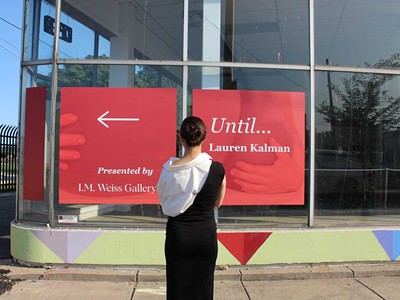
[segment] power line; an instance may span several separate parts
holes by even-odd
[[[18,58],[20,58],[20,55],[16,53],[13,49],[11,49],[5,45],[3,44],[6,43],[12,47],[16,49],[19,49],[13,45],[6,40],[2,38],[0,39],[4,42],[2,43],[0,43],[0,47],[1,47],[10,53]],[[21,31],[22,31],[22,29],[14,24],[7,20],[2,17],[0,17],[0,20]]]
[[[16,49],[19,49],[13,45],[6,40],[2,38],[0,38],[3,42],[2,44],[0,41],[0,47],[1,47],[10,53],[18,58],[20,58],[20,55],[16,53],[13,49],[11,49],[3,43],[7,43],[10,46]],[[22,29],[14,24],[7,20],[2,17],[0,17],[0,21],[1,20],[6,23],[21,31],[22,31]]]
[[[21,31],[22,31],[22,29],[14,24],[8,21],[2,17],[0,17],[0,21],[1,20],[10,25]],[[10,49],[4,45],[0,44],[0,48],[1,47],[8,51],[12,54],[18,57],[19,59],[19,55],[15,54],[15,52],[14,52]],[[39,39],[39,41],[48,46],[51,48],[52,48],[52,45],[49,44],[41,39]],[[73,58],[71,56],[61,51],[59,52],[62,53],[69,57],[69,58]],[[9,42],[3,39],[1,39],[5,42],[11,45]],[[16,48],[15,46],[12,47]]]
[[[15,46],[11,43],[4,39],[0,37],[0,40],[7,44],[9,44],[7,45],[13,48],[14,48],[15,51],[19,51],[19,48]]]
[[[0,47],[1,47],[10,53],[18,58],[20,58],[20,56],[11,49],[6,46],[0,42]]]
[[[22,29],[14,24],[1,17],[0,16],[0,20],[1,20],[17,29],[21,31],[22,31]]]

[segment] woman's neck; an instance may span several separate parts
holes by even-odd
[[[184,164],[190,161],[202,153],[201,146],[196,146],[194,147],[185,147],[184,155],[179,159],[173,162],[172,163],[173,166]]]
[[[190,160],[198,156],[202,151],[201,146],[196,146],[194,147],[189,147],[185,148],[184,154],[182,158],[183,159],[185,159]]]

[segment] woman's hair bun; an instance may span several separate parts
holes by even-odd
[[[183,138],[189,147],[197,146],[199,145],[205,140],[206,136],[206,127],[204,123],[200,118],[193,116],[189,117],[188,117],[182,122],[180,130],[181,137]]]

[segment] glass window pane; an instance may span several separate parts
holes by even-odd
[[[309,116],[309,112],[309,72],[299,71],[288,71],[269,69],[235,68],[206,68],[194,67],[189,69],[189,87],[190,101],[188,109],[188,114],[192,113],[191,93],[193,89],[200,89],[204,88],[205,77],[209,76],[213,72],[217,74],[225,73],[230,74],[228,78],[233,78],[234,85],[235,89],[245,91],[281,91],[304,92],[305,96],[306,106],[305,110]],[[306,226],[307,222],[307,204],[308,198],[305,194],[305,205],[226,205],[226,201],[218,211],[218,221],[220,226],[241,228],[246,227],[298,227]],[[222,162],[226,169],[227,174],[230,174],[231,169],[229,162],[229,152]],[[223,75],[213,76],[216,81],[214,85],[217,90],[223,80]],[[233,99],[230,107],[234,110],[238,109],[238,102]],[[306,184],[308,180],[308,172],[304,170]],[[225,90],[232,89],[232,85],[227,85],[227,88],[220,88]],[[308,139],[309,130],[306,130],[306,142]],[[307,195],[307,186],[305,192]]]
[[[398,50],[400,47],[400,31],[399,27],[400,23],[400,1],[384,1],[378,0],[364,1],[360,0],[356,1],[345,1],[315,0],[315,31],[316,63],[321,65],[328,64],[347,66],[358,66],[384,68],[398,68],[398,62],[389,59],[394,55],[398,55]]]
[[[23,91],[22,106],[25,110],[22,112],[21,129],[24,133],[24,144],[23,153],[28,147],[27,142],[25,139],[27,134],[25,121],[28,115],[44,113],[45,117],[45,120],[40,120],[46,124],[43,133],[44,136],[35,134],[36,137],[44,140],[44,152],[42,157],[44,166],[36,165],[38,169],[43,168],[45,174],[41,174],[36,170],[38,178],[42,175],[44,176],[43,185],[45,190],[42,195],[40,195],[38,199],[33,200],[28,196],[24,194],[24,190],[20,190],[19,193],[18,205],[20,214],[18,216],[18,220],[29,221],[35,221],[45,223],[49,223],[49,217],[48,212],[49,204],[47,196],[48,194],[47,179],[48,174],[47,162],[49,150],[48,145],[49,138],[50,98],[51,76],[49,77],[51,73],[51,65],[44,65],[40,66],[36,66],[24,67],[22,73]],[[42,87],[46,87],[45,103],[43,106],[36,104],[33,106],[43,108],[44,111],[32,109],[32,104],[29,108],[30,111],[28,113],[26,104],[27,98],[27,88],[40,88]],[[28,160],[29,153],[24,153],[24,163]],[[20,181],[24,180],[24,174],[20,171],[19,176]],[[37,99],[33,97],[29,101],[41,101],[45,100],[41,98]],[[34,139],[30,139],[29,143],[37,144],[38,140]],[[31,154],[36,158],[36,154],[40,156],[39,152]],[[25,181],[24,181],[24,186],[29,184]]]
[[[109,38],[113,35],[101,24],[101,20],[95,20],[86,15],[84,18],[85,11],[80,11],[72,5],[65,1],[64,0],[62,7],[60,30],[59,51],[59,58],[74,59],[87,59],[100,58],[104,59],[109,58],[110,48]]]
[[[89,28],[77,21],[72,17],[62,13],[61,18],[59,46],[59,58],[81,59],[88,58],[93,58],[95,50],[94,48],[95,42],[95,32]],[[64,33],[69,31],[70,29],[70,33]],[[63,35],[65,34],[65,38]]]
[[[182,60],[183,26],[183,1],[175,1],[169,0],[156,2],[140,0],[141,1],[92,1],[88,4],[82,5],[75,1],[63,1],[63,9],[62,22],[71,27],[73,31],[71,44],[60,42],[60,56],[67,58],[84,58],[89,55],[96,55],[96,42],[97,37],[92,35],[95,33],[111,42],[106,48],[101,44],[98,53],[100,57],[104,54],[105,58],[122,59]]]
[[[59,87],[78,87],[83,86],[101,87],[105,87],[109,85],[109,79],[110,67],[107,65],[77,65],[59,65],[58,72],[58,77]]]
[[[261,63],[296,64],[309,64],[309,34],[308,1],[303,0],[297,1],[288,0],[280,1],[233,1],[229,0],[213,1],[196,1],[192,0],[189,7],[189,58],[193,60],[246,62]]]
[[[183,46],[183,1],[168,0],[155,2],[151,1],[140,0],[136,1],[135,22],[133,26],[125,29],[135,31],[135,50],[134,57],[138,59],[163,60],[182,60]]]
[[[156,66],[136,66],[80,65],[76,64],[70,65],[59,65],[59,87],[92,87],[96,86],[105,87],[111,87],[110,82],[119,83],[119,86],[144,88],[173,88],[177,89],[177,103],[176,107],[182,107],[182,67]],[[109,192],[110,202],[101,204],[81,204],[78,202],[71,204],[63,204],[59,203],[58,194],[58,179],[60,170],[57,168],[56,172],[55,219],[56,224],[62,224],[58,218],[65,216],[77,216],[78,224],[102,224],[102,226],[125,226],[138,227],[165,226],[165,217],[162,213],[160,206],[152,204],[114,204],[113,194]],[[57,140],[56,159],[56,166],[65,161],[61,160],[62,151],[69,150],[73,148],[60,144]],[[114,153],[107,153],[107,155],[114,156],[119,155],[119,150],[117,146]],[[62,137],[58,134],[57,139],[62,140]],[[75,99],[81,103],[84,99]],[[86,157],[89,164],[90,158]],[[89,140],[90,136],[85,138]],[[60,126],[65,126],[60,123]]]
[[[105,38],[101,36],[99,36],[99,42],[98,53],[98,57],[105,58],[111,57],[110,56],[110,41]]]
[[[52,58],[53,53],[54,35],[54,27],[55,7],[47,1],[44,0],[40,1],[27,1],[27,14],[25,19],[26,25],[25,37],[23,37],[24,49],[24,53],[23,60],[33,60],[48,59]]]
[[[400,124],[399,115],[400,101],[399,103],[400,82],[398,76],[355,73],[318,72],[316,78],[317,95],[316,102],[316,177],[315,181],[316,225],[355,225],[372,224],[377,220],[376,216],[385,216],[393,214],[399,207],[399,203],[395,200],[400,190],[399,181],[400,165],[398,159],[399,128]],[[379,217],[380,225],[391,224],[391,219]]]

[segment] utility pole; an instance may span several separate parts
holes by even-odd
[[[333,143],[336,144],[336,124],[335,119],[333,102],[332,89],[330,73],[330,71],[327,71],[328,89],[329,94],[330,112],[331,129],[332,135]],[[330,66],[332,65],[329,59],[326,59],[326,65]]]

